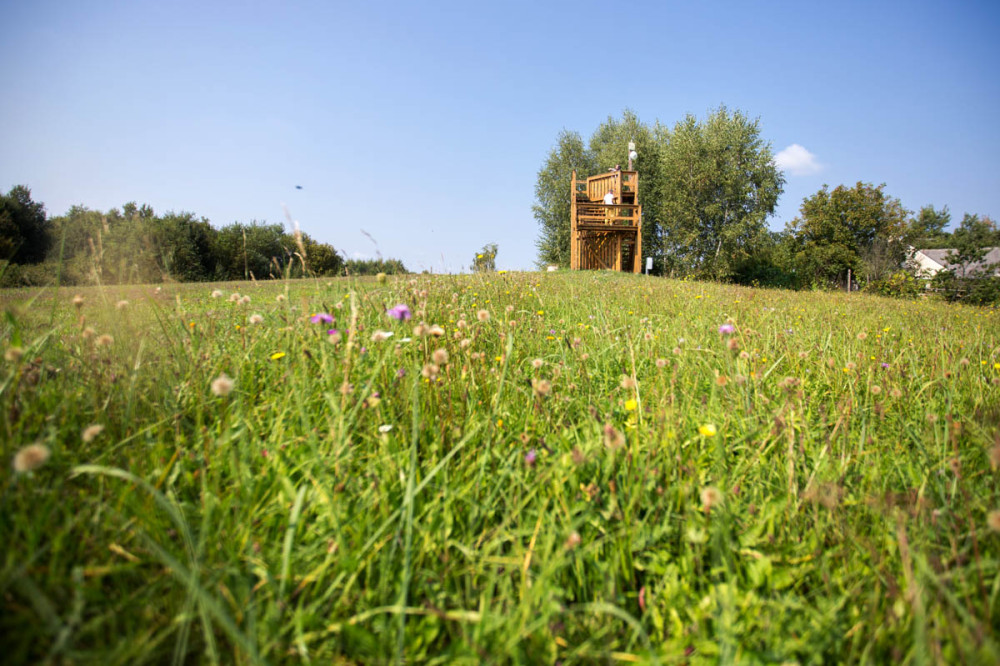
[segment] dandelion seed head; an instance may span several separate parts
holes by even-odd
[[[84,304],[85,301],[82,295],[76,294],[72,299],[72,304],[79,310]]]
[[[440,366],[445,365],[449,362],[449,355],[447,350],[443,348],[439,348],[432,353],[432,359],[435,364]]]
[[[245,295],[240,298],[239,303],[242,305],[247,305],[251,303],[251,299],[249,296]]]
[[[604,426],[603,435],[604,433],[604,443],[607,448],[613,451],[622,447],[625,443],[624,435],[611,424],[609,423]]]
[[[126,309],[129,305],[129,301],[127,300],[119,300],[116,304],[116,309],[121,310]]]
[[[477,312],[477,319],[481,322],[485,322],[489,321],[491,316],[488,310],[482,309]]]
[[[563,547],[567,550],[573,550],[581,544],[581,537],[577,531],[573,531],[567,538]]]
[[[532,387],[536,396],[541,397],[548,395],[551,391],[551,382],[544,379],[532,379]]]
[[[223,292],[218,289],[216,289],[211,292],[211,297],[214,298],[219,298],[223,296]]]
[[[113,337],[107,334],[102,334],[96,338],[95,343],[98,347],[110,347],[114,341]]]
[[[250,324],[254,324],[254,325],[262,323],[264,320],[263,316],[255,313],[250,316],[248,320]]]
[[[655,360],[656,367],[661,369],[665,367],[668,363],[666,359],[662,358],[659,358]]]
[[[220,397],[224,397],[229,395],[233,389],[234,385],[234,381],[224,373],[223,373],[211,382],[211,390],[213,394]]]
[[[711,486],[707,486],[701,490],[700,497],[703,509],[708,513],[714,507],[721,505],[723,500],[723,496],[721,492],[718,488]]]
[[[439,325],[436,324],[431,326],[428,330],[429,334],[435,337],[440,337],[445,334],[445,330]]]

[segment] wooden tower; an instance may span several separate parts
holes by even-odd
[[[572,173],[571,196],[571,270],[603,269],[637,273],[641,272],[641,231],[642,207],[638,203],[638,173],[634,171],[624,171],[616,169],[578,181],[576,170]],[[613,195],[613,204],[604,204],[605,197],[610,190]]]

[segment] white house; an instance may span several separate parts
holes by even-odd
[[[961,264],[953,264],[948,261],[948,255],[955,251],[952,249],[925,249],[913,251],[910,260],[918,277],[932,277],[941,270],[956,268],[959,275],[963,273]],[[1000,247],[992,247],[982,261],[968,263],[965,267],[964,275],[969,276],[976,274],[983,274],[986,268],[992,266],[992,270],[988,275],[1000,276]]]

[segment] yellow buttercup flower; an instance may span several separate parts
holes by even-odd
[[[700,426],[699,426],[698,430],[701,435],[707,437],[711,437],[717,435],[717,427],[713,424],[705,424]]]
[[[630,399],[625,402],[625,409],[629,411],[634,411],[637,407],[637,401],[634,399]]]
[[[286,354],[283,352],[275,352],[277,353],[273,353],[270,357],[271,360],[277,360],[283,358]]]

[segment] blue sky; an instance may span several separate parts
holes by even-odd
[[[689,113],[702,117],[723,103],[760,119],[763,136],[782,157],[788,181],[771,226],[777,229],[796,216],[802,199],[827,184],[881,183],[909,209],[947,205],[957,219],[965,212],[1000,218],[1000,3],[992,2],[500,2],[54,2],[0,3],[0,190],[25,183],[54,216],[77,204],[103,210],[134,200],[163,211],[192,211],[221,226],[234,221],[284,222],[283,204],[307,233],[349,255],[398,257],[412,270],[459,271],[485,242],[499,243],[499,268],[532,268],[538,229],[531,212],[536,174],[562,128],[588,137],[602,121],[630,107],[644,122],[672,125]]]

